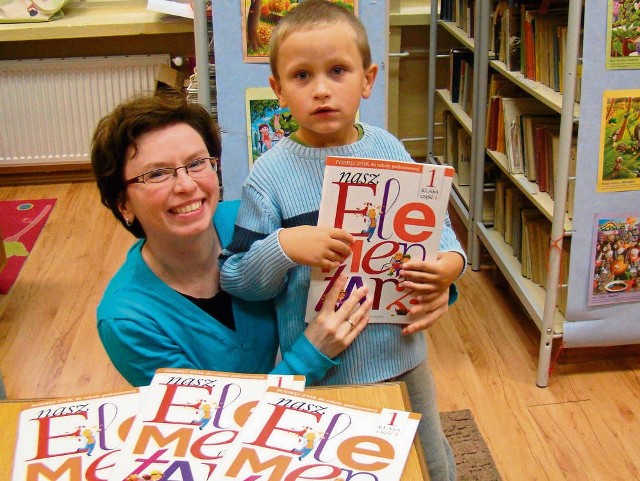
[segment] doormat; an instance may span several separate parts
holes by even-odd
[[[56,202],[56,198],[51,199],[25,200],[14,200],[0,201],[0,233],[2,237],[7,257],[6,265],[0,272],[0,294],[7,294],[16,280],[22,267],[33,248]]]
[[[490,451],[477,426],[471,410],[460,410],[458,411],[440,413],[442,427],[453,451],[456,462],[458,481],[502,481]]]

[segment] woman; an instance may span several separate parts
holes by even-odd
[[[125,102],[100,121],[93,136],[92,165],[102,202],[127,229],[139,239],[130,249],[124,263],[109,283],[97,311],[99,335],[111,360],[123,376],[134,386],[148,384],[156,369],[162,367],[188,368],[235,372],[270,372],[280,374],[304,374],[309,384],[318,380],[337,362],[332,359],[349,345],[367,324],[371,301],[359,302],[366,294],[366,288],[359,289],[334,313],[334,307],[340,291],[346,284],[345,277],[335,283],[321,311],[274,369],[278,345],[277,329],[271,302],[249,302],[229,296],[219,288],[218,255],[231,238],[239,202],[220,202],[221,187],[217,172],[221,146],[218,130],[205,109],[189,102],[179,95],[140,98]]]

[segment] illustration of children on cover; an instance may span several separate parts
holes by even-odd
[[[320,439],[322,439],[324,432],[316,431],[310,427],[306,425],[304,434],[299,438],[302,442],[302,447],[292,450],[292,453],[299,454],[298,459],[301,460],[311,453]]]
[[[217,403],[212,403],[204,399],[201,399],[193,406],[196,411],[196,417],[191,423],[199,425],[199,430],[203,430],[206,425],[211,421],[212,414],[212,410],[218,407]]]
[[[76,438],[81,447],[77,448],[77,452],[85,452],[89,457],[93,452],[96,445],[96,433],[101,429],[89,427],[84,425],[81,425],[76,427],[74,431],[67,436]]]
[[[370,242],[375,232],[375,230],[378,224],[378,220],[381,213],[381,206],[374,207],[371,203],[367,202],[365,205],[367,219],[365,219],[365,223],[367,220],[369,223],[368,227],[362,230],[361,234],[367,234],[367,242]]]

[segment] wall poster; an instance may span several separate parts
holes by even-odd
[[[608,6],[606,48],[606,69],[636,69],[640,68],[640,33],[637,31],[640,26],[640,3],[635,0],[608,0]]]
[[[305,0],[240,0],[242,9],[242,26],[243,58],[245,62],[256,63],[269,63],[268,48],[272,29],[286,13],[293,9]],[[357,0],[330,0],[348,8],[357,14]]]
[[[601,192],[640,190],[640,90],[621,90],[617,91],[604,91],[603,96],[600,143],[597,190]]]
[[[588,300],[588,306],[640,301],[639,273],[640,269],[640,211],[627,213],[617,214],[596,214],[594,220],[592,242],[592,261],[590,289]]]
[[[281,108],[274,92],[270,87],[257,87],[246,89],[246,108],[248,143],[249,167],[253,167],[253,162],[263,153],[274,147],[278,141],[294,132],[299,128],[297,122],[292,116],[288,108]]]

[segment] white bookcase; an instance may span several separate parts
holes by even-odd
[[[568,171],[572,132],[579,117],[579,105],[575,101],[575,82],[578,63],[582,0],[570,0],[569,27],[567,35],[564,94],[560,95],[541,84],[525,79],[522,74],[508,71],[502,63],[489,58],[489,30],[493,5],[491,0],[475,0],[474,38],[469,38],[468,33],[451,22],[438,20],[438,25],[465,46],[474,52],[473,105],[471,117],[452,101],[448,91],[435,89],[435,65],[438,48],[438,38],[436,28],[431,31],[429,101],[430,128],[427,143],[428,152],[435,162],[440,161],[433,151],[436,102],[444,104],[443,108],[451,112],[472,136],[472,184],[468,190],[457,188],[451,202],[467,227],[469,235],[468,242],[469,257],[473,270],[479,270],[481,246],[485,248],[540,331],[540,347],[536,385],[547,386],[553,339],[562,336],[564,319],[556,307],[558,285],[560,277],[561,251],[555,247],[561,247],[564,238],[571,235],[573,228],[565,213]],[[488,74],[490,68],[500,73],[533,97],[560,114],[561,118],[559,155],[555,180],[555,202],[547,194],[541,193],[522,176],[510,174],[502,154],[486,151],[485,144]],[[484,179],[485,162],[494,162],[504,173],[551,222],[551,238],[555,240],[554,247],[550,249],[546,290],[522,276],[521,265],[500,233],[482,220],[483,200],[486,190]]]

